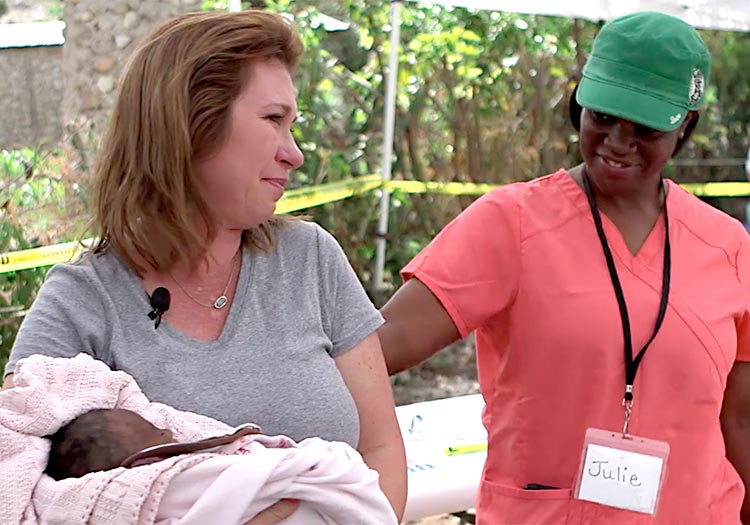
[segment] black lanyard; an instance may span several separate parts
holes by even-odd
[[[665,233],[661,299],[656,323],[652,334],[637,356],[633,358],[630,322],[624,295],[612,254],[603,229],[600,215],[590,184],[587,172],[584,166],[582,174],[584,188],[606,260],[619,308],[623,328],[626,380],[626,389],[623,404],[626,408],[626,425],[623,433],[627,434],[627,425],[633,400],[633,385],[638,368],[648,348],[660,329],[665,316],[668,301],[671,273],[671,255],[666,195],[664,201]]]

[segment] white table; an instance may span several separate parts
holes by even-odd
[[[481,423],[481,412],[485,402],[478,394],[411,404],[397,407],[396,412],[406,447],[408,474],[408,497],[404,520],[460,511],[475,507],[476,495],[486,454],[485,450],[454,455],[446,455],[446,447],[466,447],[470,450],[486,446],[487,434]]]

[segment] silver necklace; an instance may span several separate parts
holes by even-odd
[[[236,263],[234,263],[227,282],[221,295],[215,299],[211,304],[205,304],[197,299],[175,278],[170,271],[169,275],[178,286],[192,301],[201,306],[207,308],[213,308],[219,310],[225,307],[228,303],[227,293],[231,282],[235,272]],[[241,260],[241,256],[235,258]]]

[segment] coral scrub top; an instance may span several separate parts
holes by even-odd
[[[480,388],[487,404],[483,416],[490,445],[478,496],[478,523],[485,525],[561,523],[590,524],[611,523],[738,524],[744,489],[737,473],[726,457],[719,418],[727,377],[735,361],[750,361],[750,241],[741,224],[668,181],[668,207],[672,264],[669,303],[663,324],[641,363],[634,385],[635,401],[630,427],[631,434],[668,442],[672,448],[656,517],[574,499],[572,495],[587,427],[621,431],[624,417],[622,405],[625,377],[622,324],[613,287],[585,194],[565,169],[534,181],[504,186],[484,195],[453,221],[401,272],[405,280],[416,276],[438,298],[463,337],[475,330]],[[663,212],[636,256],[631,254],[615,225],[602,213],[603,224],[624,292],[630,319],[635,354],[652,334],[660,302],[665,233]],[[558,488],[547,490],[524,490],[531,482]]]

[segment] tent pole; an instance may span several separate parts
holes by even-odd
[[[395,113],[401,21],[402,0],[392,0],[391,5],[391,29],[389,65],[387,75],[386,95],[384,111],[384,127],[382,153],[382,179],[384,184],[381,190],[376,245],[376,254],[373,284],[375,290],[382,290],[384,286],[384,272],[386,245],[387,241],[390,198],[391,193],[387,183],[391,180],[395,119]]]

